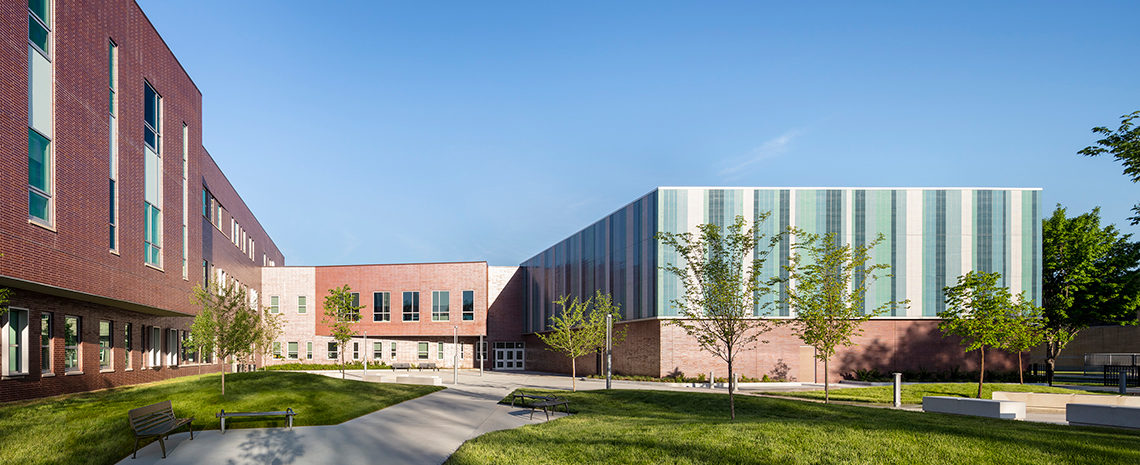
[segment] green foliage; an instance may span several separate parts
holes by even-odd
[[[1121,122],[1119,128],[1114,131],[1106,127],[1101,126],[1093,128],[1092,132],[1105,136],[1093,146],[1089,146],[1079,151],[1078,154],[1093,157],[1105,154],[1110,154],[1124,166],[1123,174],[1129,177],[1134,182],[1140,182],[1140,126],[1136,126],[1133,121],[1140,117],[1140,110],[1133,113],[1121,116]],[[1129,219],[1133,225],[1140,224],[1140,203],[1132,207],[1134,216]]]
[[[755,226],[765,221],[770,213],[760,214],[752,225],[748,225],[742,216],[737,216],[733,224],[723,228],[715,224],[698,224],[699,234],[659,232],[655,237],[663,247],[671,247],[682,259],[682,263],[667,263],[661,268],[680,279],[684,292],[671,302],[680,318],[665,320],[667,324],[677,325],[697,341],[699,347],[726,362],[730,374],[734,372],[733,363],[739,352],[751,349],[764,333],[773,329],[770,321],[757,316],[769,314],[775,290],[770,281],[762,278],[762,271],[765,261],[780,237],[774,237],[761,247],[765,235],[758,232]],[[735,385],[729,385],[730,418],[735,416],[734,395]]]
[[[329,295],[325,297],[323,323],[328,327],[331,337],[336,341],[338,348],[338,359],[341,366],[342,380],[345,376],[344,371],[344,354],[346,345],[357,333],[354,326],[360,319],[359,310],[364,307],[353,300],[351,288],[346,284],[338,288],[329,289]]]
[[[438,387],[339,380],[321,375],[279,372],[253,372],[230,374],[231,394],[223,396],[211,388],[218,382],[219,374],[186,376],[158,382],[69,395],[0,404],[0,464],[27,465],[113,464],[129,456],[133,450],[134,438],[126,420],[127,410],[170,399],[178,417],[195,417],[193,424],[196,437],[199,431],[219,429],[218,411],[274,411],[289,407],[300,413],[294,420],[295,426],[334,425],[442,389]],[[227,429],[285,427],[283,417],[227,420]],[[263,447],[256,451],[242,453],[238,463],[265,463]],[[179,447],[189,447],[193,457],[197,439]]]
[[[244,287],[234,283],[223,285],[212,281],[207,289],[197,284],[193,291],[192,299],[200,308],[191,326],[191,332],[188,344],[202,354],[214,353],[222,364],[221,383],[221,393],[225,396],[225,368],[230,358],[243,360],[264,352],[268,346],[267,341],[272,341],[280,334],[281,326],[279,317],[254,307]]]
[[[1053,372],[1055,361],[1061,350],[1082,330],[1094,324],[1136,324],[1140,298],[1140,244],[1130,241],[1130,235],[1122,234],[1112,224],[1101,228],[1098,208],[1089,213],[1070,218],[1066,214],[1066,209],[1058,205],[1052,216],[1043,222],[1043,268],[1044,338],[1047,345],[1046,357],[1049,373]]]
[[[536,334],[547,345],[547,349],[565,354],[572,362],[572,390],[576,390],[576,359],[583,356],[596,352],[605,345],[606,327],[606,315],[611,315],[614,323],[612,338],[612,344],[616,345],[624,339],[625,329],[615,324],[623,318],[619,306],[613,303],[611,296],[598,290],[594,296],[582,302],[577,297],[563,296],[554,303],[563,309],[551,316],[549,332]]]
[[[835,355],[838,347],[852,345],[851,338],[862,334],[862,324],[872,317],[884,313],[894,306],[905,306],[907,302],[887,301],[874,308],[866,308],[865,296],[867,287],[880,278],[889,277],[890,265],[870,263],[870,251],[885,239],[882,233],[870,242],[860,246],[842,243],[833,232],[825,236],[795,231],[798,242],[792,246],[793,253],[785,267],[788,273],[788,281],[786,302],[795,317],[781,322],[806,344],[815,348],[816,357],[824,363],[825,402],[828,398],[829,359]]]

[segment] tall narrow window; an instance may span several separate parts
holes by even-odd
[[[81,371],[79,347],[81,340],[81,318],[74,316],[65,316],[65,323],[64,347],[65,363],[65,372]]]
[[[145,190],[144,201],[144,256],[146,264],[162,268],[162,186],[161,129],[162,125],[161,98],[148,82],[144,86],[144,179]]]
[[[438,342],[438,356],[437,358],[441,360],[444,358],[444,343],[442,342]]]
[[[132,323],[126,323],[124,329],[123,348],[124,346],[124,365],[126,370],[132,370],[132,358],[133,344],[132,340],[133,336],[133,327]]]
[[[273,342],[273,357],[278,359],[282,358],[281,349],[281,343],[279,342]]]
[[[298,342],[287,342],[287,358],[293,360],[298,359]]]
[[[19,309],[9,309],[3,329],[3,343],[6,354],[7,360],[3,367],[3,375],[25,374],[28,372],[28,311]]]
[[[307,342],[306,343],[306,359],[311,360],[313,359],[313,344],[311,341]]]
[[[52,324],[53,322],[52,313],[46,312],[41,312],[41,342],[40,347],[41,373],[52,373],[52,349],[51,345],[52,337]]]
[[[391,321],[390,302],[390,292],[374,292],[374,309],[373,322],[384,322]]]
[[[109,250],[117,253],[118,249],[118,153],[118,125],[117,112],[118,108],[117,79],[117,45],[112,41],[108,41],[108,74],[109,96],[108,100],[109,118],[109,184],[108,197],[109,233]]]
[[[357,360],[360,359],[360,350],[359,343],[357,342],[353,342],[353,360]]]
[[[270,313],[275,314],[279,313],[279,296],[270,296]]]
[[[429,342],[419,342],[417,349],[417,357],[421,360],[425,360],[429,359]]]
[[[188,180],[189,132],[187,124],[183,124],[182,133],[182,182],[181,186],[182,194],[182,223],[181,227],[182,253],[182,276],[184,280],[188,280],[188,254],[189,246],[188,241],[189,199]]]
[[[333,360],[338,359],[338,346],[336,342],[328,342],[327,347],[328,359]]]
[[[157,368],[161,366],[161,329],[158,327],[151,327],[151,331],[149,348],[150,358],[150,368]]]
[[[307,296],[298,296],[298,307],[297,313],[302,314],[307,313]]]
[[[50,227],[53,222],[53,175],[54,171],[53,158],[53,70],[51,54],[52,32],[51,0],[28,0],[29,25],[28,48],[28,168],[29,218],[35,222]]]
[[[393,341],[393,342],[390,343],[390,358],[394,361],[397,357],[397,343]]]
[[[351,293],[351,304],[353,308],[349,315],[350,321],[360,321],[359,302],[359,293]]]
[[[449,321],[449,291],[432,291],[432,321]]]
[[[403,321],[419,321],[419,292],[403,292],[402,300],[403,310]]]
[[[383,358],[383,342],[373,342],[373,360],[379,360]]]
[[[462,291],[462,321],[474,321],[474,291],[468,290]]]
[[[101,320],[99,323],[99,336],[100,358],[100,369],[108,369],[112,368],[112,344],[111,321]]]

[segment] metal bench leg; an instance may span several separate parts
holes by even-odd
[[[193,433],[192,426],[192,422],[187,424],[190,434],[190,440],[193,440]]]
[[[289,415],[288,418],[288,425],[289,429],[292,429],[293,425],[293,415]]]
[[[551,411],[548,411],[553,409],[553,407],[548,410],[545,406],[544,409],[543,409],[546,416],[546,420],[549,421],[550,417],[550,412]]]
[[[221,419],[221,431],[223,435],[225,432],[225,428],[226,418],[224,417],[222,418]]]
[[[160,435],[158,438],[162,452],[162,458],[165,459],[166,457],[166,453],[164,441],[162,436]]]
[[[136,437],[135,447],[134,451],[132,455],[132,459],[138,458],[137,457],[137,453],[139,441],[139,439],[140,438]]]
[[[532,410],[530,415],[530,419],[533,420],[533,415],[535,411],[535,408],[531,406]]]

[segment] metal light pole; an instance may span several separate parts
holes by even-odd
[[[606,332],[605,355],[606,377],[606,389],[611,389],[612,375],[612,314],[606,314]]]
[[[453,326],[453,332],[454,330],[453,339],[453,385],[458,385],[458,365],[459,361],[458,354],[459,350],[458,343],[458,339],[457,332],[458,326]]]
[[[362,380],[366,380],[368,368],[368,347],[367,332],[365,331],[363,335],[365,348],[364,349],[364,360]]]
[[[479,356],[480,368],[480,376],[484,375],[483,374],[484,368],[485,353],[483,349],[484,345],[483,344],[483,335],[480,335],[479,341],[479,345],[476,349],[476,354],[480,355]]]

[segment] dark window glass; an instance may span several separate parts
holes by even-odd
[[[463,299],[462,304],[462,319],[465,321],[470,321],[474,320],[474,300],[473,291],[463,291],[462,296]]]
[[[49,34],[47,29],[33,16],[29,16],[29,38],[33,44],[45,52],[49,52],[48,47],[48,38]]]

